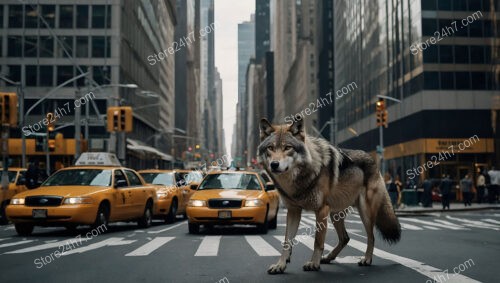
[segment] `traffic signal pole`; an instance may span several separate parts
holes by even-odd
[[[1,181],[2,189],[4,190],[8,190],[9,181],[8,176],[8,149],[9,129],[9,125],[7,124],[3,124],[2,122],[1,135],[2,140],[1,138],[2,144],[1,143],[2,153],[2,168],[3,168],[2,172]]]
[[[74,155],[75,161],[76,161],[80,155],[81,143],[81,108],[79,107],[75,107],[75,157]],[[75,92],[75,101],[80,99],[80,91],[78,88]]]

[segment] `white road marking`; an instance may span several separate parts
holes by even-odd
[[[0,238],[0,242],[1,241],[7,240],[12,238]]]
[[[217,256],[219,248],[221,237],[222,236],[205,236],[199,246],[196,253],[195,252],[195,256]]]
[[[155,234],[160,233],[173,229],[182,225],[186,223],[187,223],[187,221],[183,221],[183,222],[177,224],[161,230],[153,231],[148,231],[149,234]]]
[[[444,271],[437,268],[418,261],[393,254],[387,252],[374,247],[374,255],[378,257],[398,263],[411,269],[433,280],[441,275],[445,274]],[[351,238],[348,245],[364,253],[366,249],[366,244]],[[455,274],[450,282],[480,282],[468,277],[461,274]]]
[[[25,244],[28,243],[35,241],[33,240],[24,240],[26,241],[22,241],[10,243],[0,245],[0,248],[8,247],[12,246]]]
[[[492,219],[480,219],[483,221],[495,224],[500,224],[500,221],[499,221]]]
[[[57,242],[44,244],[31,247],[7,252],[4,254],[12,254],[25,253],[42,250],[54,248],[57,248],[61,246],[69,245],[73,246],[76,245],[76,246],[80,245],[80,239],[82,243],[89,240],[85,238],[78,239],[80,238],[71,238],[69,239]]]
[[[362,221],[354,220],[349,220],[345,219],[344,221],[347,223],[362,224]]]
[[[479,228],[490,229],[497,231],[500,230],[500,226],[486,223],[480,221],[476,221],[465,219],[454,217],[448,215],[445,217],[451,220],[459,221],[465,223],[464,226],[473,227]]]
[[[157,237],[152,240],[144,245],[129,253],[124,256],[145,256],[150,254],[157,249],[175,238],[176,237]]]
[[[402,228],[402,229],[409,230],[423,230],[423,229],[417,226],[411,224],[405,223],[400,222],[400,224]]]
[[[311,250],[314,250],[314,238],[310,237],[312,236],[304,235],[297,235],[294,241],[291,241],[292,244],[296,243],[294,242],[299,242],[303,244]],[[283,242],[285,238],[284,236],[275,236],[276,240],[277,239],[281,242]],[[325,243],[324,246],[324,248],[329,250],[333,250],[333,247]]]
[[[447,225],[441,224],[433,222],[421,220],[420,219],[408,218],[400,218],[400,222],[402,220],[416,223],[423,224],[430,226],[434,226],[440,228],[445,228],[453,230],[465,230],[466,228],[462,226],[453,224],[454,223],[450,223]]]
[[[440,228],[432,227],[433,226],[428,226],[424,225],[423,227],[430,230],[442,230]]]
[[[91,244],[87,246],[75,249],[72,249],[68,251],[65,251],[61,254],[64,256],[77,253],[82,253],[104,247],[114,243],[119,242],[125,238],[123,238],[112,237],[102,241]]]
[[[247,241],[256,253],[260,256],[279,256],[280,254],[277,250],[264,240],[262,237],[258,236],[245,236],[246,241]]]
[[[277,226],[282,227],[286,227],[286,224],[282,223],[278,224],[277,225]]]
[[[116,246],[127,245],[135,242],[138,240],[119,240],[121,241],[112,242],[107,244],[107,246]]]

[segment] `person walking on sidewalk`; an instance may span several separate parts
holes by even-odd
[[[393,180],[392,176],[391,175],[386,173],[385,178],[386,184],[386,188],[389,194],[393,208],[394,209],[398,208],[397,207],[398,197],[398,190],[397,186]]]
[[[490,185],[488,188],[489,198],[489,203],[495,203],[497,202],[497,198],[500,188],[500,171],[496,170],[493,166],[492,168],[488,173],[488,174],[490,178]]]
[[[471,179],[470,174],[466,174],[464,178],[460,181],[460,189],[463,195],[464,205],[467,206],[467,205],[471,206],[472,194],[472,188],[473,184]]]
[[[440,190],[442,195],[441,200],[443,208],[444,211],[446,208],[450,209],[450,199],[452,187],[453,184],[451,179],[449,175],[447,175],[443,174],[443,178],[440,184]]]
[[[426,178],[423,183],[422,185],[424,190],[423,195],[422,202],[422,206],[425,207],[432,207],[432,192],[433,184],[431,180],[427,178]]]
[[[485,176],[480,172],[478,176],[476,181],[477,195],[477,203],[480,204],[481,204],[484,196],[485,186]]]

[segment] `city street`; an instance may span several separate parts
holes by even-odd
[[[268,275],[266,271],[269,265],[277,261],[285,230],[285,212],[281,209],[278,220],[278,227],[265,235],[257,234],[253,227],[215,227],[212,231],[202,230],[200,235],[188,235],[187,221],[179,218],[176,223],[168,225],[157,222],[149,229],[138,229],[135,223],[113,223],[107,233],[92,237],[76,247],[66,250],[67,255],[49,258],[59,247],[76,236],[61,228],[36,228],[32,236],[26,238],[17,236],[13,225],[0,226],[0,261],[2,282],[25,282],[29,281],[46,282],[179,282],[360,282],[432,282],[433,277],[437,282],[494,282],[498,280],[495,275],[499,264],[496,260],[500,251],[500,210],[492,210],[419,214],[399,217],[403,230],[402,239],[397,245],[390,246],[382,242],[377,233],[373,266],[360,268],[357,263],[365,248],[364,230],[357,212],[345,218],[351,241],[332,264],[322,265],[320,272],[304,272],[301,267],[311,256],[314,238],[303,237],[301,242],[294,247],[291,262],[283,275]],[[308,212],[303,214],[299,235],[309,226],[315,222],[314,215]],[[331,250],[336,243],[336,236],[330,223],[325,250]],[[81,227],[78,231],[83,239],[89,230]],[[454,276],[454,270],[461,274]]]

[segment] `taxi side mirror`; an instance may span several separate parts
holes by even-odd
[[[266,183],[265,191],[268,191],[275,190],[275,186],[274,183],[270,182]]]
[[[127,185],[127,181],[125,180],[117,180],[115,183],[115,188],[117,188],[126,187]]]
[[[191,191],[192,190],[196,190],[198,186],[199,185],[194,184],[190,186]]]

